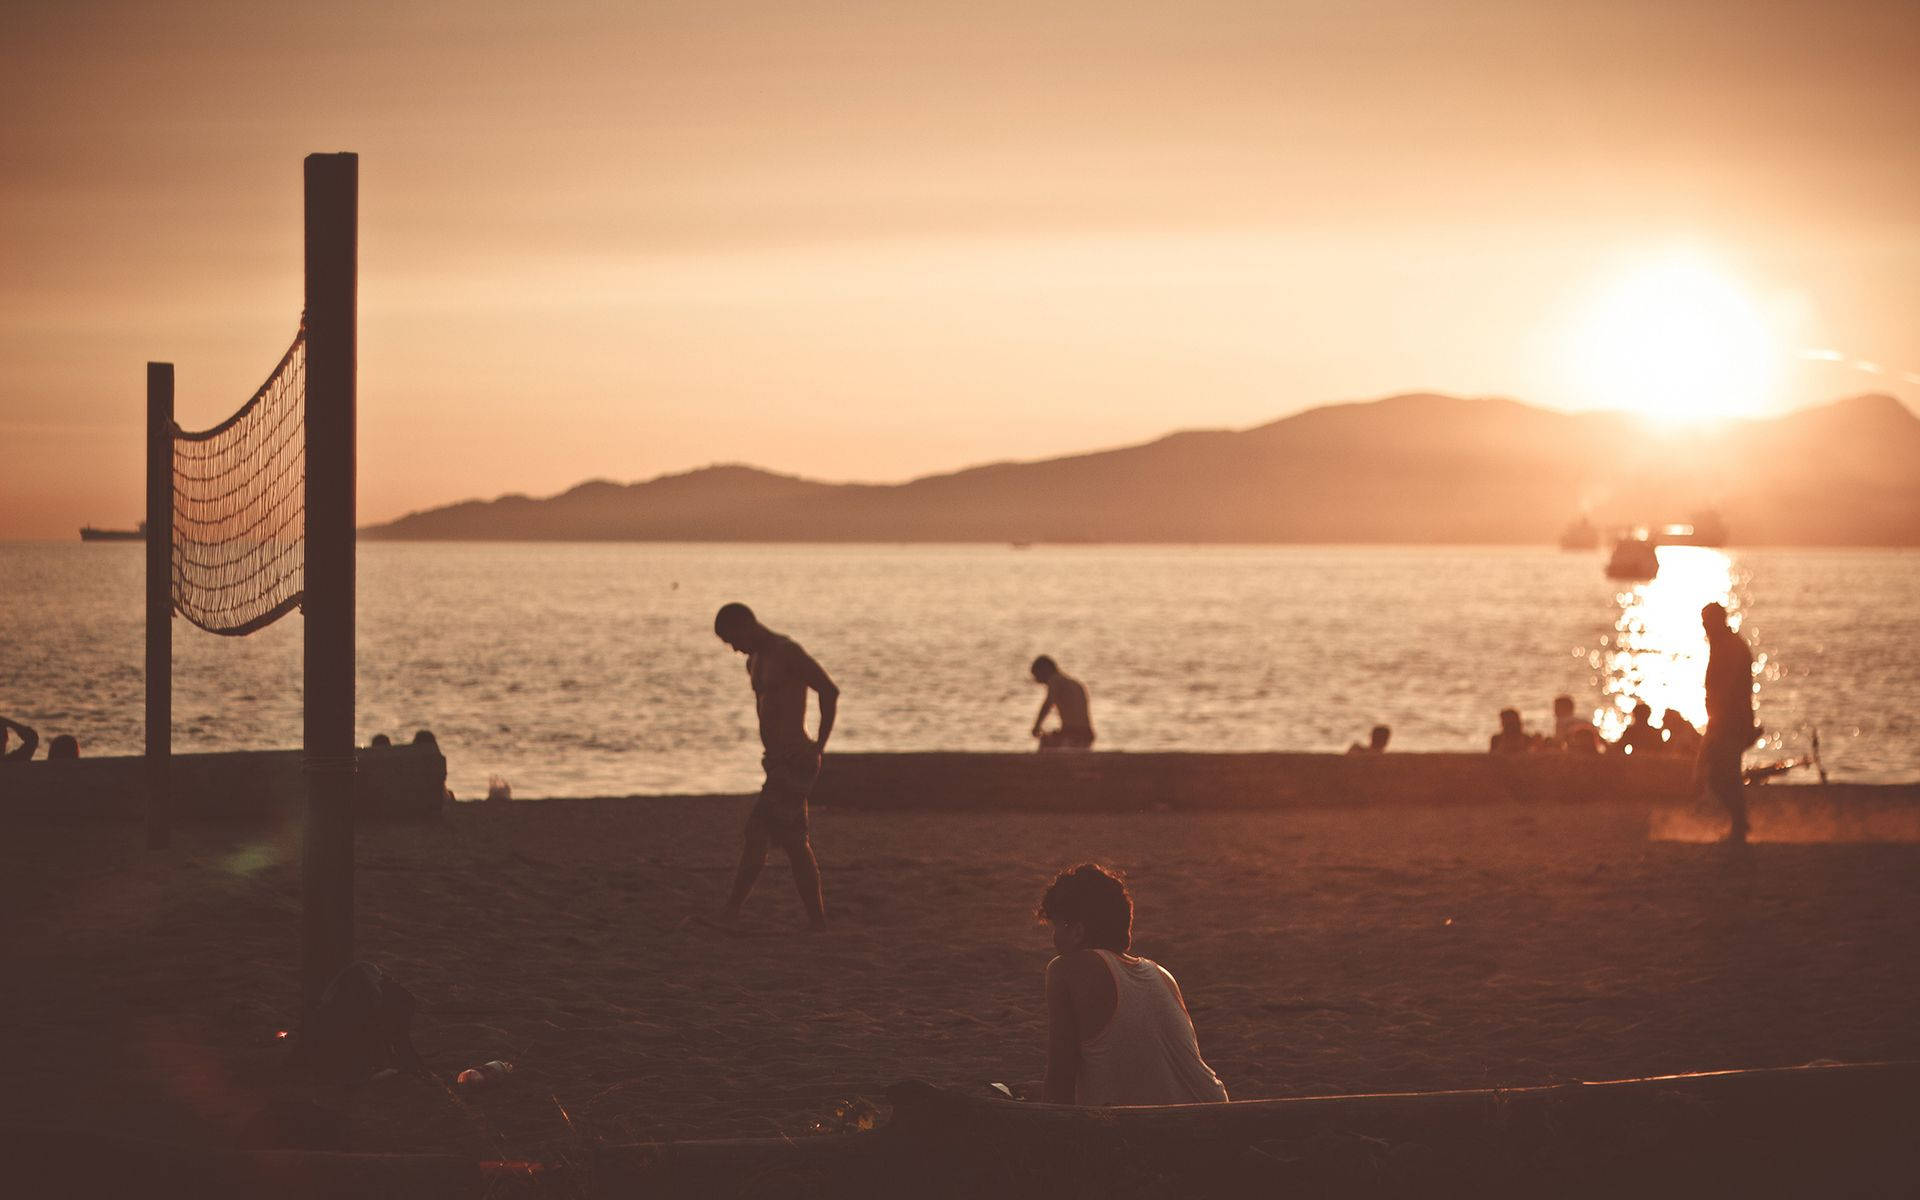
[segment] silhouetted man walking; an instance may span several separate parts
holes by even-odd
[[[1709,660],[1704,677],[1708,723],[1696,763],[1696,778],[1728,810],[1731,820],[1728,842],[1745,843],[1749,830],[1742,775],[1742,755],[1757,735],[1752,704],[1752,653],[1743,639],[1729,627],[1726,609],[1718,603],[1708,603],[1700,612],[1709,643]]]
[[[813,929],[826,928],[818,867],[809,839],[808,799],[821,768],[824,749],[834,723],[839,690],[816,661],[795,642],[762,626],[745,604],[729,603],[718,610],[714,633],[736,651],[748,655],[747,668],[755,698],[765,780],[746,823],[741,860],[722,916],[729,922],[737,917],[763,866],[771,842],[782,846],[792,863],[796,885]],[[809,739],[804,726],[809,689],[819,694],[819,737]]]

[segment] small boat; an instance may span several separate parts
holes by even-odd
[[[1641,581],[1653,579],[1659,568],[1656,545],[1644,530],[1636,530],[1616,541],[1605,569],[1606,575],[1611,579]]]
[[[1577,520],[1566,527],[1560,535],[1558,544],[1563,551],[1586,551],[1596,549],[1599,543],[1599,532],[1586,515],[1582,514]]]
[[[1695,514],[1691,523],[1677,523],[1665,525],[1652,537],[1658,545],[1677,545],[1719,547],[1725,545],[1728,530],[1724,521],[1713,509]]]
[[[135,530],[120,530],[83,526],[80,531],[81,541],[145,541],[147,525],[142,521]]]

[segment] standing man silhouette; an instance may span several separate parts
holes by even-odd
[[[839,690],[820,666],[798,643],[761,625],[746,604],[726,603],[716,614],[714,633],[735,651],[747,655],[747,669],[755,699],[765,780],[746,822],[741,860],[722,918],[729,923],[736,919],[763,866],[770,844],[778,844],[791,860],[797,889],[813,930],[826,929],[818,866],[809,839],[808,799],[822,765],[824,749],[834,724]],[[809,738],[804,726],[809,689],[819,695],[819,737]]]
[[[1752,704],[1752,653],[1743,639],[1729,627],[1726,609],[1716,602],[1703,606],[1701,616],[1709,645],[1709,659],[1705,674],[1705,699],[1708,723],[1696,762],[1695,777],[1727,809],[1731,819],[1728,842],[1745,844],[1749,831],[1741,769],[1743,751],[1755,741],[1757,734]]]

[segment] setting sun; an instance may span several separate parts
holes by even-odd
[[[1758,414],[1766,410],[1779,385],[1781,347],[1760,304],[1746,286],[1706,256],[1676,252],[1638,264],[1597,289],[1570,328],[1569,355],[1580,393],[1594,407],[1630,410],[1669,424]]]

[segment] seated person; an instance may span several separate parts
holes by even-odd
[[[1629,755],[1642,756],[1660,752],[1664,745],[1661,730],[1651,724],[1652,711],[1650,705],[1643,701],[1635,704],[1632,710],[1630,723],[1613,744],[1616,750]]]
[[[1567,753],[1577,755],[1600,755],[1604,753],[1606,744],[1594,727],[1589,724],[1577,724],[1571,728],[1561,744],[1561,749]]]
[[[1200,1056],[1195,1032],[1177,982],[1154,962],[1130,954],[1132,899],[1122,879],[1095,864],[1085,864],[1062,871],[1045,891],[1035,915],[1051,926],[1057,955],[1046,969],[1046,997],[1049,1025],[1047,1070],[1041,1098],[1052,1103],[1088,1105],[1146,1105],[1223,1102],[1229,1099],[1224,1084]]]
[[[390,737],[384,733],[377,733],[369,740],[368,749],[377,750],[392,749],[392,742]]]
[[[48,761],[59,760],[74,760],[79,758],[77,739],[68,733],[54,736],[49,743],[47,757]]]
[[[1371,754],[1383,754],[1391,737],[1390,727],[1383,725],[1377,725],[1371,730],[1369,744],[1351,743],[1346,753],[1350,755]]]
[[[1500,731],[1493,736],[1490,742],[1489,751],[1495,754],[1514,754],[1530,752],[1534,739],[1523,730],[1520,716],[1516,709],[1506,708],[1499,712]]]
[[[1552,740],[1562,750],[1577,749],[1584,752],[1590,740],[1596,745],[1600,741],[1597,730],[1588,720],[1575,716],[1573,698],[1564,694],[1556,697],[1553,703],[1554,729]]]
[[[1673,708],[1668,708],[1663,712],[1661,728],[1665,738],[1665,747],[1668,752],[1692,758],[1696,756],[1704,737],[1683,715]]]
[[[40,741],[36,730],[5,717],[0,717],[0,761],[29,761]],[[6,744],[10,732],[20,737],[22,745],[11,750],[7,749]]]
[[[1031,671],[1033,678],[1046,687],[1047,693],[1032,728],[1032,735],[1039,740],[1039,749],[1087,749],[1093,744],[1094,734],[1090,721],[1088,692],[1080,682],[1066,675],[1049,656],[1041,655],[1032,662]],[[1048,713],[1058,708],[1062,726],[1058,730],[1042,731]]]

